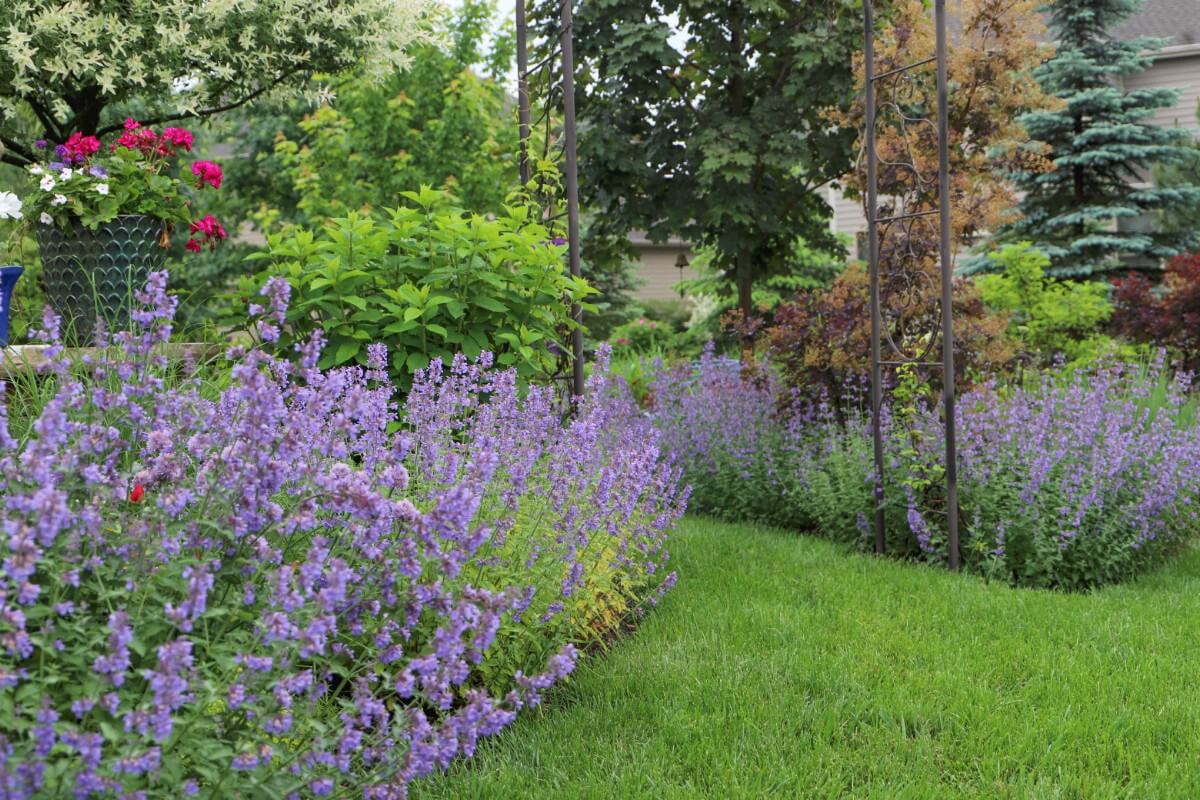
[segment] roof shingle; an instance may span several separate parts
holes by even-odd
[[[1146,36],[1168,39],[1167,46],[1175,46],[1200,43],[1200,0],[1145,0],[1144,7],[1117,28],[1117,36],[1121,39],[1130,39]]]

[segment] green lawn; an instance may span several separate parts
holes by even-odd
[[[571,682],[551,695],[547,709],[527,713],[509,730],[484,745],[474,760],[414,787],[417,798],[676,798],[836,797],[1200,798],[1200,552],[1192,551],[1138,583],[1089,595],[1068,595],[987,585],[977,578],[848,553],[828,542],[761,528],[688,518],[676,536],[672,558],[681,582],[632,637],[581,665]]]

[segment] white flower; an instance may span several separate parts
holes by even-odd
[[[0,219],[20,219],[22,216],[22,203],[18,197],[13,193],[9,192],[0,192]]]
[[[48,192],[53,190],[57,186],[55,179],[49,175],[45,175],[40,182],[40,188],[44,191]]]
[[[39,164],[35,164],[29,168],[30,174],[35,175],[39,175],[44,172],[44,168]]]
[[[60,179],[64,181],[69,180],[75,174],[73,170],[69,168],[64,168],[60,174]]]
[[[46,212],[42,212],[40,216],[39,221],[44,225],[52,225],[54,221],[53,217]]]
[[[65,205],[68,201],[67,197],[61,194],[56,194],[51,201],[51,205],[57,206],[61,205]]]
[[[109,185],[106,183],[100,183],[95,186],[96,192],[102,195],[109,195]]]

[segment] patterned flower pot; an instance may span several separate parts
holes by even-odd
[[[12,296],[15,285],[23,270],[22,266],[11,265],[7,266],[0,266],[0,347],[8,346],[9,316]]]
[[[165,226],[162,220],[142,215],[122,215],[93,231],[76,222],[70,230],[64,231],[49,225],[37,226],[37,236],[43,267],[43,281],[49,305],[61,316],[64,338],[69,344],[91,345],[98,320],[103,320],[109,332],[128,328],[134,293],[144,286],[149,273],[162,267],[167,253],[163,246]]]

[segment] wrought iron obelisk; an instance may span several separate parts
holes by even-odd
[[[934,0],[935,56],[877,74],[875,65],[873,0],[864,0],[865,125],[864,138],[867,189],[865,193],[870,291],[871,379],[870,397],[874,458],[874,549],[881,554],[886,548],[886,524],[884,494],[883,367],[939,368],[942,375],[943,397],[942,419],[945,435],[944,467],[948,566],[956,570],[960,564],[957,492],[957,458],[955,412],[955,365],[953,321],[953,264],[949,158],[946,0]],[[927,126],[935,129],[938,149],[938,209],[909,209],[904,197],[889,197],[891,213],[880,215],[878,129],[880,109],[879,88],[883,81],[890,81],[895,95],[886,103],[902,136],[908,137],[909,127]],[[889,244],[887,267],[893,269],[908,258],[918,261],[922,255],[912,247],[914,228],[937,217],[937,246],[940,288],[937,306],[926,317],[932,327],[921,335],[897,342],[885,315],[889,307],[882,293],[907,280],[901,275],[884,271],[881,262],[881,240],[898,226],[902,229]],[[895,87],[914,85],[910,78],[932,62],[936,71],[936,118],[910,116],[921,104]],[[890,174],[909,174],[914,194],[928,184],[914,155],[909,161],[887,161]],[[936,351],[940,340],[940,361],[929,360]],[[905,349],[917,343],[917,352]],[[886,359],[883,352],[885,342],[889,349]]]
[[[568,235],[568,268],[572,276],[581,277],[581,243],[578,177],[574,73],[573,24],[572,0],[559,0],[559,23],[557,51],[561,59],[561,68],[563,169]],[[528,29],[526,0],[516,0],[516,37],[518,76],[518,113],[521,181],[526,185],[530,179],[530,141],[532,125],[528,55]],[[581,397],[585,388],[582,310],[578,302],[572,302],[570,314],[577,326],[571,333],[571,392],[574,397]],[[552,66],[556,49],[551,43],[549,56],[539,62],[538,69]],[[553,78],[547,78],[547,104],[551,103],[555,94]],[[550,112],[548,107],[543,117],[549,126]]]

